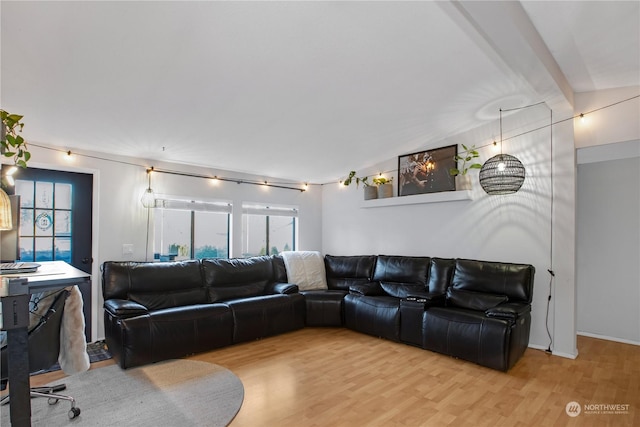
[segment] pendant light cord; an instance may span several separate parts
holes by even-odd
[[[149,237],[150,217],[150,208],[146,208],[147,212],[147,216],[146,235],[145,256],[145,261],[149,261],[148,255]]]
[[[499,113],[500,111],[500,122],[499,120],[500,126],[500,153],[502,159],[503,149],[503,136],[502,117],[502,113],[503,111],[500,107]],[[527,107],[522,107],[525,108]]]

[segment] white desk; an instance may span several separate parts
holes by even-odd
[[[37,272],[26,274],[2,275],[8,279],[8,295],[0,298],[2,306],[2,329],[7,331],[10,408],[10,417],[12,426],[16,427],[31,426],[31,415],[28,352],[29,295],[47,290],[60,289],[69,286],[90,282],[90,275],[61,261],[50,262],[41,262],[41,266]]]

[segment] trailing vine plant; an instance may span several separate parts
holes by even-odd
[[[31,157],[27,144],[23,137],[18,133],[21,132],[25,124],[21,121],[24,116],[16,114],[11,114],[4,110],[0,110],[0,118],[2,122],[0,144],[0,151],[4,157],[13,158],[14,164],[23,168],[27,168],[27,163]]]

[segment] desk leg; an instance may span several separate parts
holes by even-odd
[[[28,336],[27,327],[22,328],[12,329],[7,331],[8,352],[8,368],[10,404],[10,415],[11,425],[15,427],[30,426],[31,409],[30,398],[29,363],[25,358],[26,350],[28,347]]]
[[[2,306],[2,326],[7,334],[7,360],[10,406],[10,420],[13,427],[30,426],[31,411],[30,398],[30,387],[28,345],[28,316],[29,294],[6,296],[0,299]]]

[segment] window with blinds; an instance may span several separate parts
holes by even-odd
[[[298,207],[270,206],[254,204],[243,204],[242,231],[242,257],[265,255],[276,255],[283,251],[292,251],[296,249],[298,222]]]
[[[232,207],[231,203],[223,201],[213,202],[182,200],[163,198],[157,198],[155,202],[154,217],[154,258],[161,260],[213,258],[229,258],[230,228]]]

